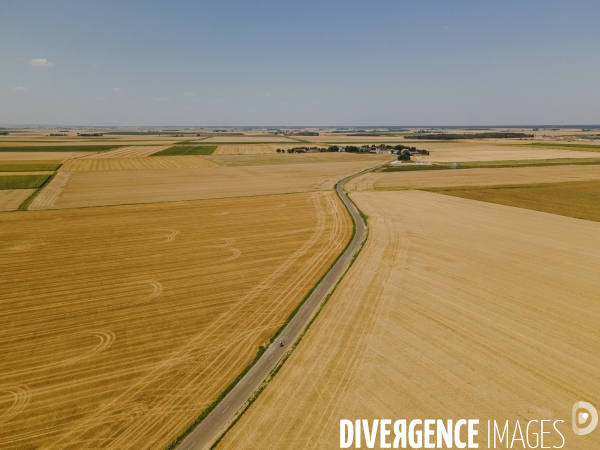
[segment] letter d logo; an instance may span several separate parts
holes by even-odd
[[[589,403],[583,401],[579,401],[574,404],[572,411],[572,423],[573,429],[576,434],[581,436],[586,435],[590,433],[595,429],[598,424],[598,413],[596,409]],[[584,424],[591,415],[591,420],[588,426],[580,429],[578,425]],[[578,409],[584,409],[588,412],[581,412],[577,413]]]

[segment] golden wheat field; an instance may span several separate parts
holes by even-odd
[[[31,210],[41,209],[82,207],[215,198],[261,195],[332,189],[335,183],[346,176],[377,165],[377,161],[369,160],[358,160],[351,162],[303,164],[186,169],[142,170],[117,170],[74,172],[60,169],[54,178],[30,206]]]
[[[596,295],[600,290],[600,223],[417,191],[396,192],[365,192],[352,194],[352,198],[369,217],[370,232],[365,248],[293,354],[254,404],[226,436],[217,449],[339,449],[340,419],[353,419],[479,418],[480,448],[487,439],[485,420],[520,420],[522,426],[531,420],[564,420],[561,429],[569,449],[598,449],[600,434],[576,437],[570,429],[571,405],[583,398],[594,404],[600,404],[600,334],[600,304]],[[555,433],[545,436],[545,446],[561,445],[561,438]]]
[[[339,254],[352,233],[352,222],[335,193],[330,191],[249,198],[53,211],[7,213],[0,215],[0,324],[0,448],[80,449],[84,448],[147,449],[164,448],[198,416],[253,358],[260,344],[267,341]]]
[[[346,186],[349,191],[389,190],[418,189],[429,189],[447,187],[512,185],[600,180],[600,165],[563,165],[561,166],[548,166],[504,168],[483,168],[447,170],[430,170],[402,172],[388,172],[370,173],[352,180]]]

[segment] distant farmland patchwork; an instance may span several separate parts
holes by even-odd
[[[349,144],[407,143],[431,151],[412,158],[432,165],[381,168],[347,183],[350,196],[369,217],[369,236],[364,250],[281,371],[219,445],[217,449],[310,448],[339,448],[339,417],[379,418],[383,416],[513,418],[557,417],[580,396],[600,405],[598,374],[600,344],[596,334],[600,311],[594,296],[599,291],[600,159],[593,158],[596,145],[474,139],[462,141],[410,141],[383,131],[346,136],[325,131],[318,136],[287,137],[265,131],[211,132],[203,139],[195,129],[160,131],[123,131],[88,140],[4,136],[0,148],[0,282],[0,449],[165,448],[234,380],[336,258],[352,234],[352,222],[332,189],[341,178],[392,160],[396,155],[367,153],[275,153],[278,148],[325,145],[334,141]],[[574,450],[598,449],[600,436],[593,435]],[[463,163],[461,169],[449,169],[451,162]]]

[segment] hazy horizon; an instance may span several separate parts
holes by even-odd
[[[475,127],[562,126],[600,124],[600,55],[594,43],[600,41],[600,30],[595,20],[600,14],[600,3],[591,1],[546,1],[487,3],[434,1],[384,1],[373,4],[353,1],[285,3],[277,2],[146,2],[4,1],[0,20],[0,122],[6,126],[71,126],[138,127],[145,126],[228,127],[267,126],[342,127],[360,123],[399,124],[370,126]]]

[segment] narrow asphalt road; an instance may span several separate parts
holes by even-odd
[[[364,174],[380,166],[380,165],[342,179],[337,185],[337,191],[340,197],[350,212],[355,226],[355,234],[350,244],[335,264],[317,286],[307,300],[282,332],[278,338],[267,350],[257,362],[211,413],[191,432],[177,448],[177,450],[195,450],[208,449],[213,442],[221,435],[225,428],[238,411],[258,388],[289,348],[297,339],[305,328],[327,295],[333,288],[348,266],[352,258],[359,249],[365,235],[365,225],[357,209],[344,192],[343,187],[345,183],[351,179]],[[285,344],[282,348],[279,344],[280,340]]]

